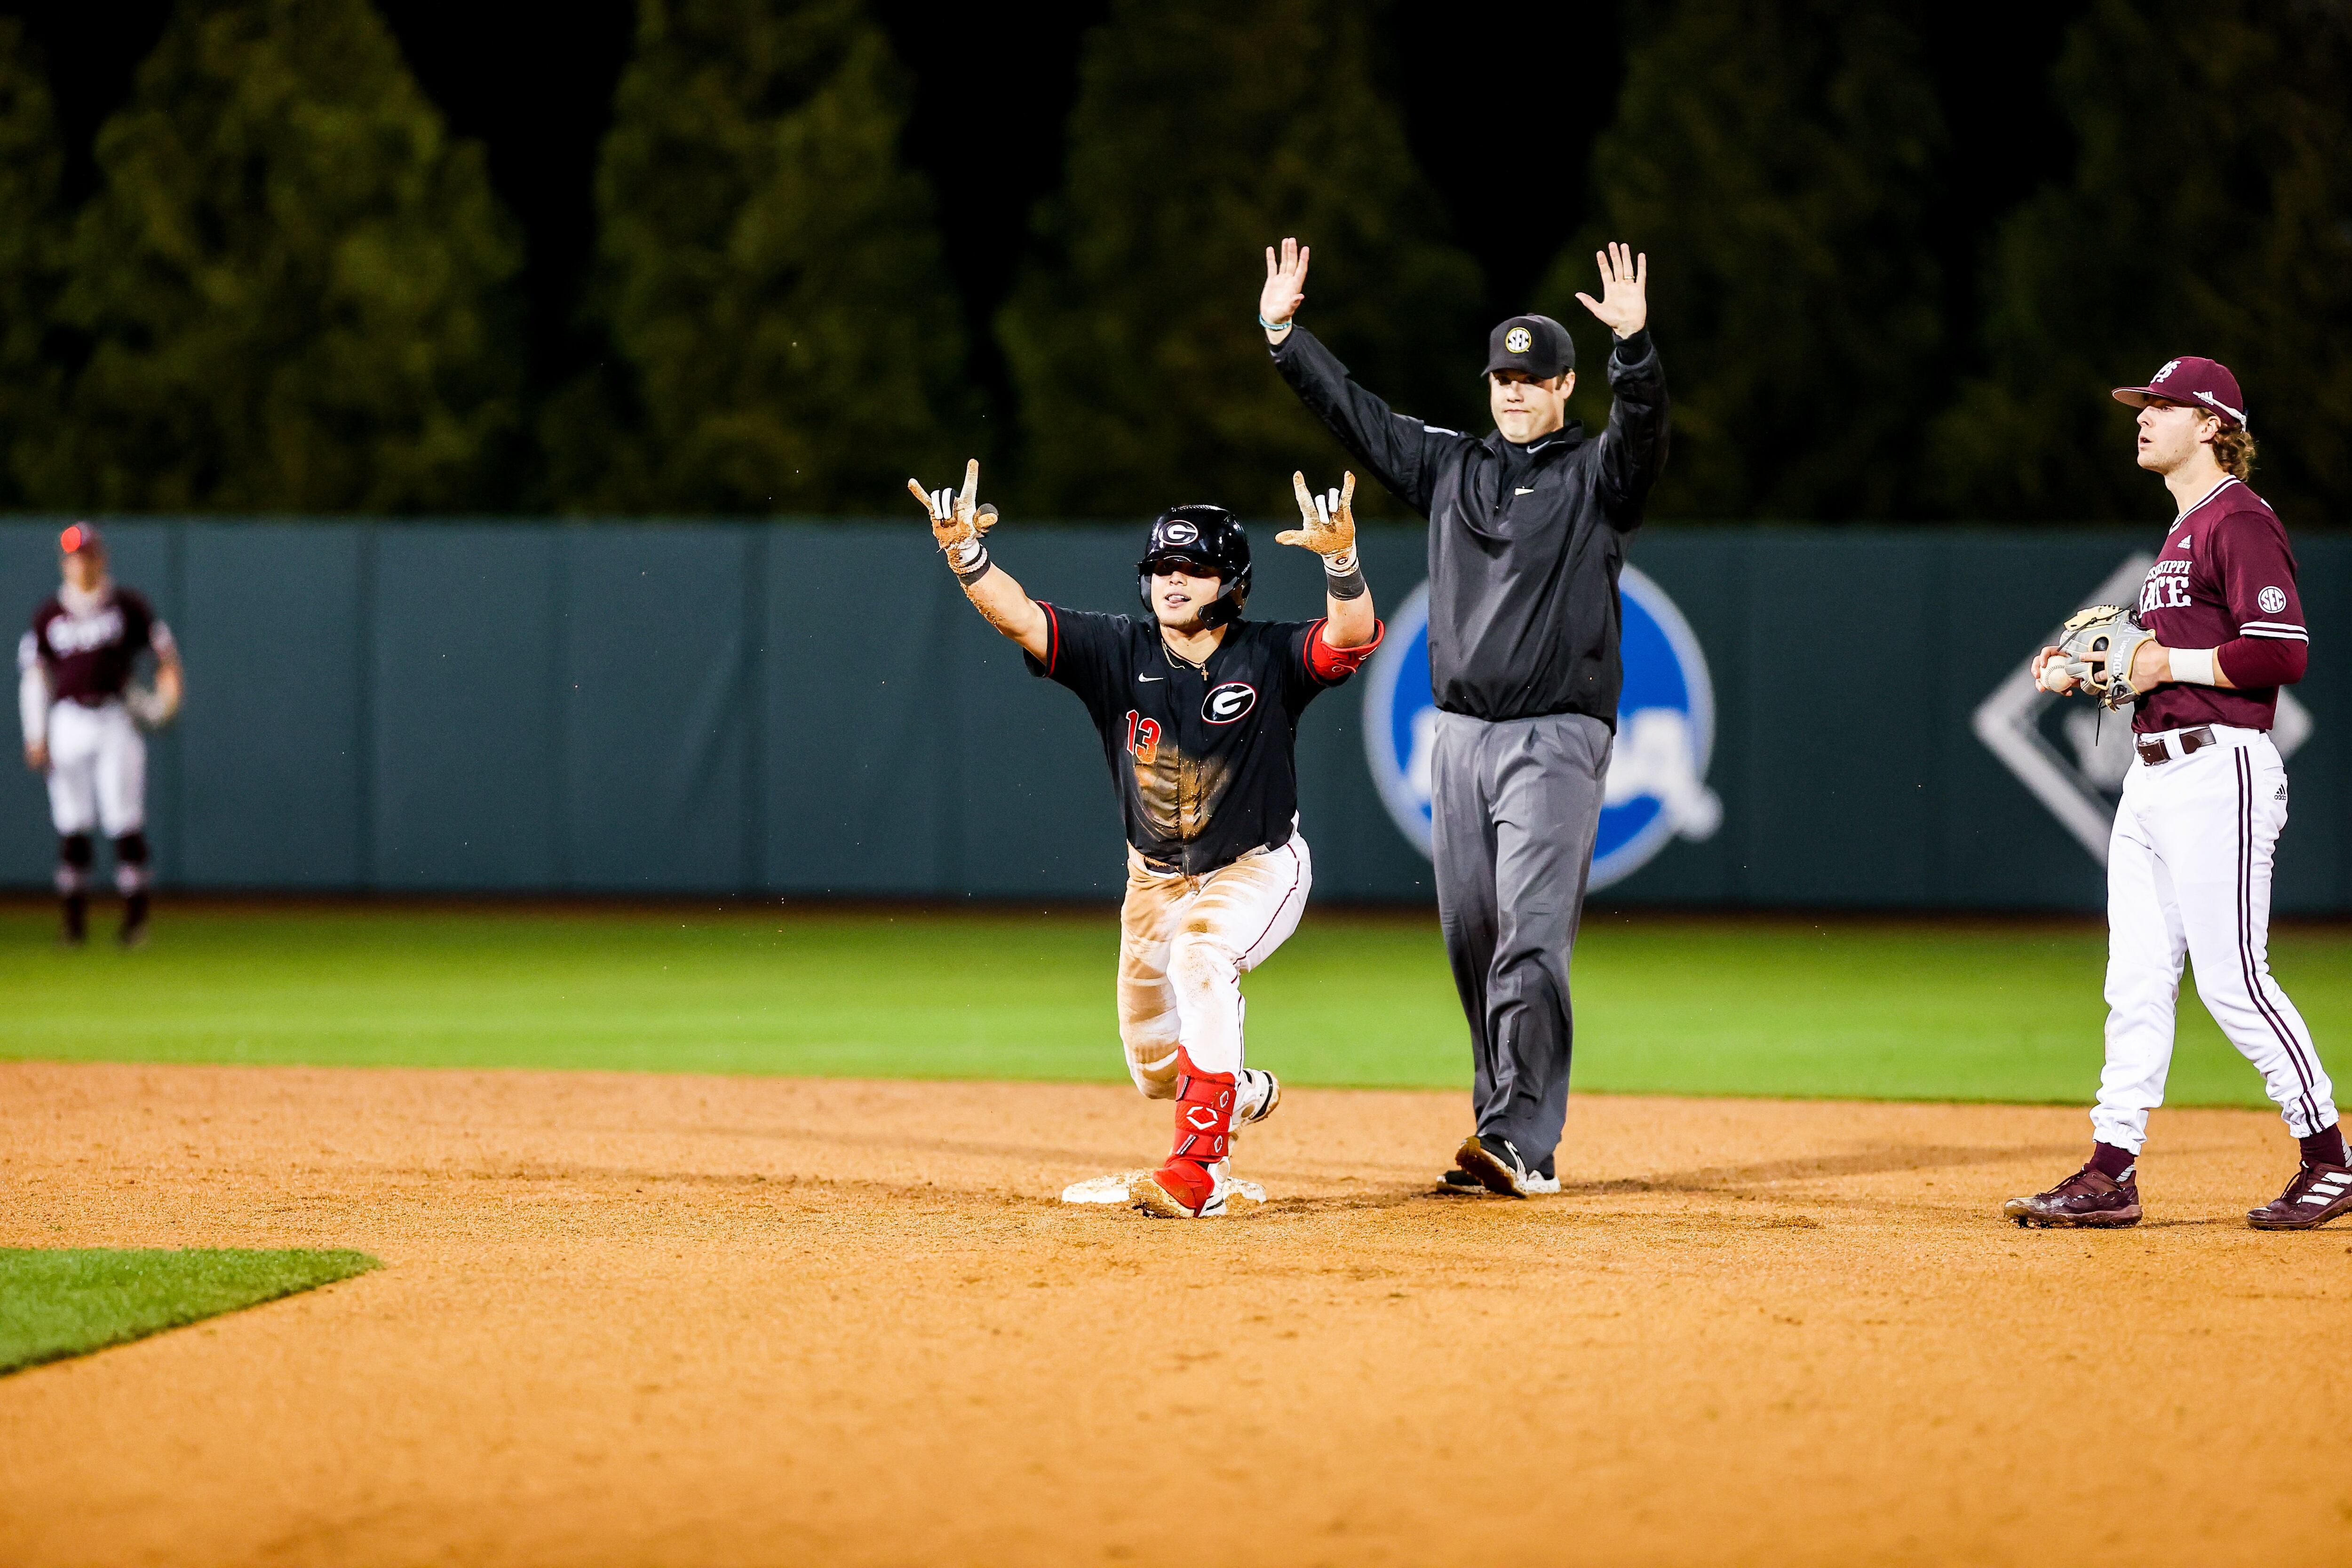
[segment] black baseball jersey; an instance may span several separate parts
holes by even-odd
[[[1202,668],[1173,656],[1152,619],[1066,610],[1041,603],[1049,622],[1045,658],[1024,657],[1031,670],[1068,687],[1085,701],[1102,738],[1130,844],[1153,864],[1201,876],[1258,848],[1288,842],[1297,810],[1294,738],[1298,717],[1317,694],[1347,679],[1379,644],[1339,651],[1323,640],[1323,623],[1233,623]]]

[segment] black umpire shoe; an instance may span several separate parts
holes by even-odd
[[[1484,1196],[1488,1190],[1483,1182],[1465,1169],[1454,1167],[1442,1173],[1435,1184],[1435,1192],[1440,1195]],[[1552,1161],[1548,1159],[1532,1172],[1528,1187],[1530,1194],[1551,1194],[1559,1190]]]
[[[64,897],[60,901],[61,924],[58,940],[61,947],[79,947],[85,942],[87,932],[87,899],[85,895],[76,894]]]
[[[2053,1188],[2031,1196],[2010,1199],[2003,1206],[2003,1215],[2022,1228],[2119,1228],[2137,1224],[2143,1216],[2132,1170],[2119,1182],[2088,1164]]]
[[[2276,1230],[2315,1228],[2352,1210],[2352,1170],[2343,1166],[2305,1163],[2278,1199],[2248,1214],[2249,1225],[2257,1229]]]
[[[116,939],[121,947],[131,949],[143,945],[146,940],[149,916],[148,896],[144,892],[129,895],[126,900],[123,919]]]
[[[1557,1194],[1560,1186],[1556,1175],[1545,1173],[1540,1166],[1530,1170],[1512,1142],[1497,1135],[1475,1135],[1465,1140],[1455,1156],[1456,1166],[1490,1193],[1519,1198]]]

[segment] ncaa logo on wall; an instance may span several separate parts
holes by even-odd
[[[1653,581],[1630,565],[1622,571],[1623,689],[1589,885],[1597,889],[1620,880],[1648,862],[1675,836],[1700,841],[1712,837],[1721,825],[1722,803],[1704,783],[1713,747],[1714,704],[1710,677],[1698,642],[1675,605]],[[1364,727],[1369,765],[1384,802],[1402,832],[1426,856],[1431,852],[1431,751],[1437,712],[1431,697],[1426,585],[1424,582],[1400,607],[1366,673]]]

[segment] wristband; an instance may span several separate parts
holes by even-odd
[[[1359,574],[1359,563],[1353,548],[1347,548],[1321,557],[1328,576],[1336,577]]]
[[[965,566],[950,566],[953,574],[961,584],[967,588],[971,587],[993,570],[993,563],[983,549],[973,562]]]
[[[1362,596],[1369,591],[1365,577],[1354,560],[1353,552],[1346,552],[1338,556],[1326,558],[1327,582],[1327,594],[1334,600],[1345,601]],[[1334,570],[1334,563],[1343,559],[1348,563],[1344,572]]]
[[[1282,331],[1289,330],[1296,322],[1286,321],[1278,323],[1268,321],[1260,311],[1257,316],[1258,324],[1266,331]]]
[[[2171,679],[2176,682],[2216,686],[2216,648],[2194,649],[2175,648],[2168,650]]]

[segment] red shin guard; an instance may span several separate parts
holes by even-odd
[[[1206,1167],[1228,1157],[1232,1118],[1235,1102],[1235,1075],[1201,1072],[1180,1047],[1174,1136],[1170,1157],[1157,1173],[1162,1187],[1197,1212],[1214,1192],[1214,1180]]]

